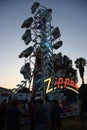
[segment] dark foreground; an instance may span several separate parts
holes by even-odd
[[[87,120],[85,120],[84,124],[81,124],[81,122],[79,118],[68,118],[66,119],[62,119],[62,125],[61,130],[87,130]],[[21,125],[21,130],[30,130],[30,125],[26,124],[27,125]],[[5,128],[1,130],[6,130],[6,128]]]
[[[85,120],[85,123],[81,125],[81,123],[78,117],[78,119],[76,118],[66,118],[68,119],[63,119],[62,121],[62,125],[61,130],[87,130],[87,120]],[[29,125],[23,125],[22,127],[21,125],[21,130],[29,130]]]

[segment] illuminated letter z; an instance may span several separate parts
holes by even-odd
[[[46,78],[48,79],[44,80],[44,84],[46,82],[48,82],[46,89],[46,94],[52,91],[53,89],[54,88],[50,88],[51,80],[51,78]]]

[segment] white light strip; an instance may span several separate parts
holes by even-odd
[[[77,93],[77,94],[80,93],[76,90],[70,87],[67,87],[65,88],[73,91]]]

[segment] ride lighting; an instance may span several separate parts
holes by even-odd
[[[57,49],[63,45],[63,42],[61,41],[59,41],[53,45],[53,49]]]
[[[25,44],[28,45],[29,43],[29,41],[30,43],[32,39],[31,36],[31,32],[29,28],[28,30],[25,30],[27,31],[23,34],[22,39],[23,41],[24,39]]]
[[[60,32],[59,27],[58,27],[54,28],[54,30],[52,32],[52,34],[54,38],[55,39],[59,38],[61,36]]]
[[[33,47],[31,46],[29,47],[23,51],[21,53],[19,56],[19,58],[21,58],[25,57],[26,58],[31,55],[33,51]]]
[[[23,28],[29,28],[31,25],[33,21],[33,18],[31,16],[30,18],[26,19],[21,26]]]
[[[41,4],[39,2],[35,2],[32,6],[31,9],[33,15],[34,13],[39,6]]]

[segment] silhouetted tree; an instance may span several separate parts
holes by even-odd
[[[72,63],[72,61],[68,56],[64,55],[63,58],[63,64],[62,65],[64,70],[65,68],[65,75],[66,79],[67,77],[71,79],[75,82],[78,82],[77,75],[77,70],[73,68]]]
[[[63,57],[62,53],[57,53],[59,54],[54,54],[53,56],[54,64],[54,68],[55,74],[57,77],[61,77],[60,76],[64,78],[69,78],[75,82],[77,83],[78,82],[77,75],[77,70],[73,68],[72,63],[72,61],[68,56],[64,55]]]
[[[82,84],[84,84],[84,70],[85,72],[84,67],[86,66],[87,62],[82,56],[81,58],[77,58],[75,61],[76,68],[79,69],[79,73],[82,80]]]

